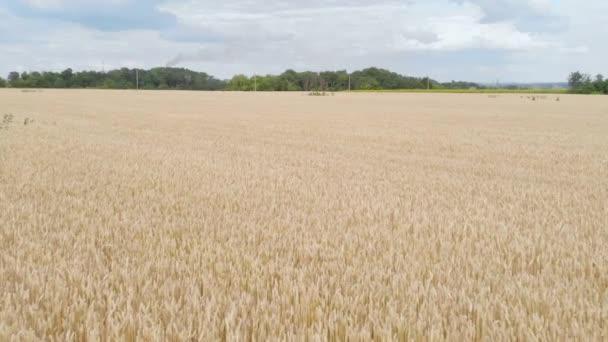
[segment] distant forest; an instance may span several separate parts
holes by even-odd
[[[90,88],[113,89],[150,89],[253,91],[310,91],[314,90],[331,91],[341,91],[350,89],[355,90],[411,89],[441,88],[446,89],[459,89],[482,88],[479,84],[468,82],[455,82],[443,83],[430,79],[405,76],[384,69],[372,68],[354,72],[349,74],[345,71],[299,72],[288,70],[279,75],[252,76],[238,75],[229,80],[218,79],[206,73],[180,68],[161,67],[148,70],[123,68],[106,72],[90,71],[74,72],[70,69],[60,72],[11,72],[6,81],[0,78],[0,87],[29,88]]]
[[[351,73],[346,71],[302,72],[288,70],[279,75],[251,76],[237,75],[228,80],[218,79],[206,73],[180,68],[161,67],[148,70],[123,68],[106,72],[92,71],[74,72],[71,68],[60,72],[11,72],[6,80],[0,78],[0,87],[27,88],[88,88],[111,89],[156,89],[228,91],[322,91],[367,90],[429,89],[485,89],[490,87],[471,82],[455,81],[442,83],[432,79],[406,76],[387,70],[373,67]],[[576,72],[569,75],[568,84],[571,92],[587,94],[595,93],[608,95],[608,82],[602,75],[592,76]],[[527,89],[517,85],[500,86],[501,89]]]

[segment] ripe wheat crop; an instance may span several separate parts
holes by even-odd
[[[328,340],[333,341],[406,340],[607,340],[608,333],[608,98],[561,95],[561,100],[531,101],[508,93],[492,99],[485,94],[388,94],[341,93],[328,97],[311,97],[306,94],[164,92],[49,90],[38,94],[0,90],[0,116],[10,113],[15,118],[0,131],[0,340],[74,340],[78,341],[187,340]]]

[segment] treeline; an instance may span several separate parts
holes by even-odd
[[[468,89],[475,88],[482,89],[486,87],[470,82],[455,82],[441,83],[432,79],[406,76],[380,68],[369,68],[351,73],[346,71],[302,72],[288,70],[279,75],[250,76],[237,75],[228,80],[218,79],[206,73],[180,68],[159,67],[148,70],[123,68],[106,72],[92,71],[73,72],[71,68],[60,72],[11,72],[6,80],[0,77],[0,87],[27,88],[89,88],[112,89],[159,89],[253,91],[311,91],[315,90],[328,91],[361,90],[422,89]],[[572,93],[587,94],[608,94],[608,81],[601,74],[594,77],[577,71],[570,74],[568,78],[569,89]]]
[[[387,70],[376,68],[370,68],[348,74],[346,71],[300,72],[289,70],[279,75],[252,76],[238,75],[228,80],[221,80],[202,72],[197,72],[181,68],[155,68],[148,70],[123,68],[106,72],[90,71],[73,72],[71,68],[60,72],[10,72],[7,82],[0,78],[0,87],[29,88],[91,88],[114,89],[172,89],[195,90],[264,91],[309,91],[313,90],[334,91],[349,90],[414,89],[456,89],[481,88],[478,84],[467,82],[457,82],[441,83],[428,78],[420,78],[405,76]]]
[[[441,83],[428,78],[420,78],[405,76],[387,70],[376,68],[370,68],[348,74],[346,71],[300,72],[289,70],[279,75],[269,75],[248,77],[244,75],[237,75],[227,82],[226,90],[247,91],[257,90],[262,91],[309,91],[314,90],[337,91],[349,90],[416,89],[429,89],[448,88],[455,89],[479,87],[476,83],[460,82]]]
[[[7,86],[17,88],[90,88],[113,89],[132,89],[138,87],[142,89],[180,89],[203,90],[221,90],[225,88],[225,82],[202,72],[196,72],[185,69],[171,68],[156,68],[149,70],[121,68],[123,69],[113,70],[107,72],[89,71],[73,72],[71,68],[59,73],[55,72],[25,72],[21,73],[11,72],[8,77]]]
[[[582,73],[578,71],[570,74],[568,79],[568,83],[570,91],[574,93],[583,94],[608,94],[608,80],[603,78],[605,77],[600,74],[596,75],[594,79],[590,75]]]

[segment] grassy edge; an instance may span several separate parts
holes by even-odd
[[[567,94],[570,92],[565,89],[429,89],[431,90],[423,89],[391,89],[389,90],[355,90],[349,91],[355,93],[430,93],[460,93],[483,94]]]
[[[383,89],[379,90],[359,90],[327,91],[328,93],[332,92],[368,93],[443,93],[466,94],[561,94],[575,94],[566,89],[429,89]],[[183,91],[206,92],[254,92],[252,91],[213,90],[174,89],[141,89],[127,88],[125,89],[119,88],[36,88],[0,87],[0,89],[7,89],[20,90],[24,92],[38,92],[48,90],[108,90],[119,91],[123,90],[132,91]],[[289,92],[309,92],[307,91],[267,91],[280,93]],[[584,95],[604,95],[602,94],[581,94]]]

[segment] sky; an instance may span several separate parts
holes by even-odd
[[[303,70],[358,70],[373,65],[411,76],[429,76],[440,81],[463,80],[478,82],[563,82],[571,71],[579,70],[594,75],[599,73],[608,74],[608,52],[607,35],[608,0],[378,0],[374,1],[352,0],[264,0],[0,0],[0,73],[4,78],[11,71],[60,71],[67,68],[78,70],[106,70],[122,67],[146,68],[170,65],[206,72],[220,78],[228,78],[236,74],[276,74],[288,69]]]

